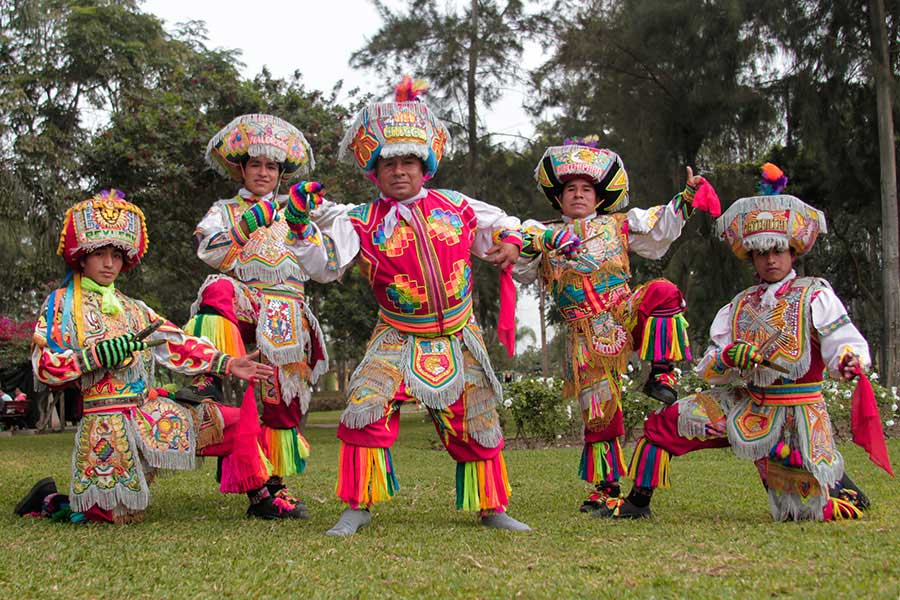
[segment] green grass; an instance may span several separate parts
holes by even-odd
[[[400,439],[392,452],[402,488],[392,502],[376,507],[371,525],[349,540],[323,536],[343,509],[333,495],[337,466],[336,413],[313,413],[306,433],[314,451],[306,473],[289,482],[313,513],[307,521],[266,522],[244,519],[245,497],[219,495],[214,479],[214,462],[208,461],[198,471],[166,475],[153,483],[151,504],[145,523],[127,526],[74,526],[14,517],[12,507],[37,478],[52,475],[66,488],[73,433],[0,438],[0,598],[88,597],[183,598],[370,597],[549,598],[626,597],[646,598],[799,597],[899,597],[898,524],[900,520],[900,488],[852,445],[841,446],[852,474],[873,500],[873,507],[863,521],[838,523],[773,523],[754,466],[718,449],[672,460],[673,489],[656,494],[653,521],[625,522],[593,519],[576,511],[586,493],[576,475],[580,447],[506,451],[513,492],[510,514],[534,527],[531,534],[514,534],[477,528],[472,515],[454,510],[454,466],[421,414],[404,414]],[[900,442],[890,443],[894,457],[900,457]]]

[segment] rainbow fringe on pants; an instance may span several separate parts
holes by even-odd
[[[336,493],[339,498],[353,509],[357,509],[361,506],[367,507],[377,503],[390,500],[399,486],[395,473],[389,448],[371,448],[351,445],[341,442]]]
[[[615,440],[590,443],[585,442],[579,468],[579,474],[581,479],[591,484],[618,481],[625,472],[621,446],[617,437]]]
[[[284,429],[271,428],[263,424],[261,427],[260,444],[272,468],[272,476],[283,478],[295,474],[301,474],[305,470],[306,460],[310,454],[310,447],[303,435],[298,432],[296,428]]]
[[[212,341],[217,349],[231,356],[240,357],[245,356],[246,350],[238,326],[229,320],[221,316],[213,314],[204,314],[200,313],[192,317],[184,327],[184,331],[190,335],[197,337],[205,337]]]
[[[670,487],[669,478],[670,453],[652,443],[643,436],[637,442],[629,468],[628,475],[633,481],[635,486],[653,489]]]
[[[648,316],[645,323],[639,353],[641,360],[660,361],[676,361],[691,360],[689,341],[687,333],[688,324],[682,313],[670,317]]]
[[[456,473],[456,484],[457,508],[469,511],[492,510],[503,512],[508,504],[508,498],[511,493],[505,462],[501,451],[496,457],[490,459],[466,462],[457,462]]]

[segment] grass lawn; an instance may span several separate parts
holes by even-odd
[[[536,530],[526,535],[477,528],[473,515],[454,510],[454,466],[421,413],[404,414],[400,439],[393,452],[401,489],[391,502],[375,507],[372,524],[348,540],[323,536],[343,509],[334,496],[338,446],[333,426],[338,413],[314,413],[306,430],[313,454],[306,473],[288,483],[312,510],[309,521],[267,522],[245,519],[246,497],[219,495],[214,479],[215,462],[209,460],[197,471],[162,476],[153,484],[151,505],[145,523],[127,526],[74,526],[14,517],[13,506],[35,480],[51,474],[67,489],[73,433],[0,438],[0,598],[91,597],[170,598],[381,597],[544,598],[633,597],[637,598],[808,597],[900,597],[900,485],[874,466],[857,446],[842,445],[850,472],[871,498],[874,505],[863,521],[835,523],[773,523],[753,464],[733,457],[727,450],[712,450],[672,460],[673,489],[659,492],[654,500],[655,519],[636,522],[603,521],[576,512],[586,493],[576,474],[580,447],[506,451],[513,492],[510,513]],[[900,440],[889,443],[896,462],[900,463]]]

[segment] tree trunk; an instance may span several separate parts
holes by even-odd
[[[467,81],[467,100],[468,118],[467,123],[468,161],[469,175],[473,181],[480,181],[477,175],[478,162],[477,141],[477,117],[476,94],[476,75],[479,58],[479,21],[478,0],[471,0],[470,28]],[[481,189],[475,192],[481,195]]]
[[[900,379],[900,344],[897,339],[900,334],[900,230],[898,222],[897,182],[892,105],[892,75],[889,62],[886,20],[883,0],[869,0],[870,15],[872,56],[875,77],[877,116],[879,140],[881,200],[882,215],[883,307],[884,322],[881,354],[882,360],[881,369],[886,386],[896,385]]]
[[[539,301],[540,323],[541,351],[542,374],[545,378],[549,376],[549,349],[547,343],[546,309],[545,304],[545,293],[543,281],[539,279]]]

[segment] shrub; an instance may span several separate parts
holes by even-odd
[[[580,430],[582,420],[576,402],[564,402],[562,398],[562,381],[552,377],[537,377],[524,379],[506,384],[503,404],[499,409],[501,420],[506,431],[513,429],[516,438],[536,438],[548,443],[565,436],[573,435]]]

